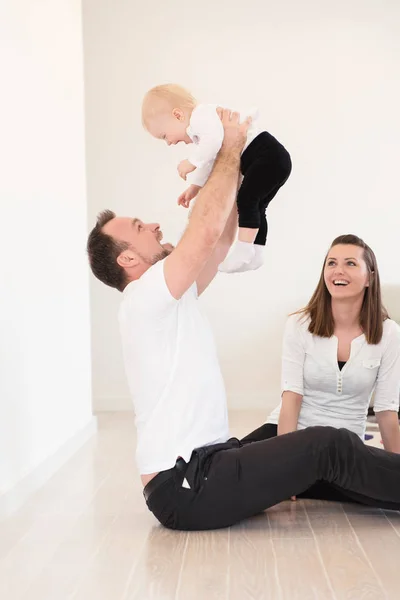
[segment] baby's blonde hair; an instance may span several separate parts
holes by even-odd
[[[142,125],[147,130],[150,119],[163,112],[177,108],[184,110],[192,110],[196,106],[197,102],[191,93],[183,87],[177,84],[163,84],[152,88],[145,94],[142,104]]]

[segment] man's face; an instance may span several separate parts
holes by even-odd
[[[128,244],[128,250],[121,252],[121,257],[125,253],[127,257],[134,255],[136,261],[148,267],[154,264],[159,260],[166,257],[172,251],[173,247],[171,244],[161,244],[162,234],[158,223],[143,223],[139,218],[119,217],[115,217],[107,223],[103,228],[104,233],[111,236],[116,240]],[[121,266],[129,266],[127,263]]]

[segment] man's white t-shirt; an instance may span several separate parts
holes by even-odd
[[[319,425],[347,428],[364,439],[367,411],[374,392],[374,411],[379,412],[388,410],[397,412],[399,408],[400,382],[400,328],[394,320],[387,319],[383,324],[383,337],[377,345],[368,344],[363,334],[352,341],[349,359],[340,371],[337,358],[338,342],[337,337],[325,338],[314,335],[308,331],[309,319],[295,314],[287,320],[283,341],[282,362],[282,378],[281,391],[291,391],[303,396],[298,421],[298,429]],[[277,424],[282,403],[268,417],[267,422]]]
[[[174,299],[168,289],[164,274],[164,259],[154,265],[136,281],[132,282],[125,288],[119,314],[125,368],[136,415],[137,437],[137,447],[136,458],[140,474],[148,474],[173,468],[179,456],[188,461],[194,448],[215,443],[224,442],[229,438],[226,393],[210,325],[199,308],[196,283],[178,300]]]

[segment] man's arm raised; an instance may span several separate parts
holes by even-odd
[[[224,230],[236,199],[237,185],[240,166],[240,158],[246,139],[246,135],[250,120],[239,124],[239,114],[225,109],[220,112],[222,124],[224,128],[224,140],[215,162],[213,170],[206,184],[202,189],[199,194],[186,231],[175,249],[165,260],[164,267],[165,280],[171,295],[178,300],[197,279],[211,255]]]
[[[224,230],[213,251],[210,257],[201,271],[197,279],[197,285],[198,295],[201,295],[213,280],[217,274],[219,265],[224,261],[235,239],[238,225],[238,219],[237,206],[235,201]]]

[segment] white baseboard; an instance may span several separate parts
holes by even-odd
[[[228,394],[228,408],[234,410],[251,410],[256,409],[265,410],[266,414],[277,406],[280,400],[280,391],[275,392],[254,394],[247,395],[243,393],[235,394]],[[94,412],[125,411],[133,411],[133,406],[130,397],[95,397],[93,403]]]
[[[83,446],[88,439],[96,433],[97,429],[97,419],[94,415],[86,426],[85,426],[63,444],[58,450],[26,475],[11,488],[0,495],[0,520],[7,517],[14,512],[19,509],[30,496],[47,482],[57,471],[61,467]]]

